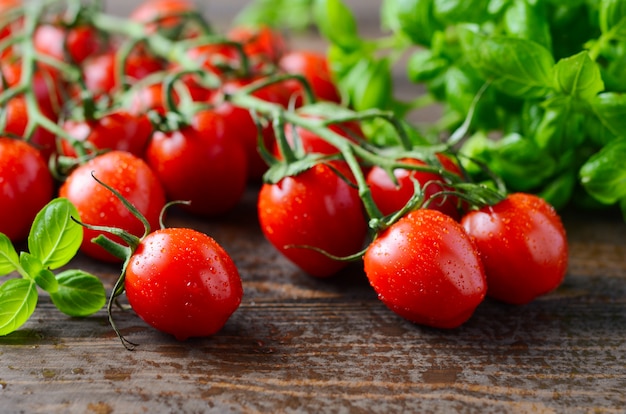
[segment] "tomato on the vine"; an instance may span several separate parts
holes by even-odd
[[[54,183],[46,162],[37,149],[22,140],[4,137],[0,137],[0,200],[0,218],[0,232],[5,234],[11,241],[22,241],[27,237],[33,221],[37,213],[52,199],[54,190]]]
[[[69,58],[74,62],[78,64],[82,63],[86,58],[96,53],[105,46],[104,42],[95,28],[89,25],[80,25],[73,27],[67,29],[59,25],[51,24],[41,24],[35,31],[33,39],[33,43],[36,50],[41,53],[61,61],[65,61]]]
[[[565,230],[559,216],[551,205],[536,195],[521,193],[513,193],[497,204],[472,211],[462,218],[461,223],[476,245],[485,268],[488,286],[488,296],[507,303],[516,304],[526,304],[541,295],[551,292],[560,285],[566,274],[568,263],[568,245]]]
[[[129,152],[139,157],[143,157],[153,130],[152,124],[146,115],[136,115],[123,111],[116,111],[103,116],[101,118],[87,121],[68,120],[64,122],[63,127],[73,139],[79,142],[85,149],[87,153],[93,153],[99,150],[120,150]],[[76,156],[76,152],[71,141],[64,139],[62,143],[63,154],[67,156]]]
[[[149,143],[145,157],[148,163],[155,172],[165,189],[168,199],[190,201],[189,205],[181,205],[182,209],[200,215],[209,216],[221,214],[229,211],[239,202],[244,193],[247,181],[247,158],[243,144],[231,132],[223,117],[214,110],[206,109],[198,112],[194,115],[191,124],[169,132],[156,131]]]
[[[340,93],[329,68],[328,61],[325,55],[316,51],[294,50],[287,53],[280,58],[279,63],[280,69],[289,74],[298,74],[303,76],[309,84],[315,97],[320,100],[341,103],[341,98]],[[300,82],[296,81],[290,84],[293,88],[292,94],[303,95],[303,87]]]
[[[265,62],[276,64],[288,49],[286,41],[282,34],[277,30],[265,25],[255,27],[239,25],[231,28],[227,34],[228,39],[242,44],[244,53],[253,61],[253,66],[257,60],[259,65]]]
[[[59,190],[59,195],[68,199],[76,206],[82,222],[90,225],[114,227],[122,229],[139,237],[144,233],[143,224],[108,190],[95,180],[93,176],[119,192],[147,219],[152,228],[158,228],[160,215],[166,201],[164,191],[157,177],[144,160],[126,151],[110,151],[97,156],[73,170]],[[90,241],[100,234],[107,234],[97,230],[85,229],[81,250],[87,255],[103,261],[116,262],[120,260],[100,246]],[[116,241],[121,242],[121,239],[111,236]]]
[[[285,177],[275,184],[264,183],[260,191],[258,201],[258,217],[261,228],[268,241],[287,258],[307,273],[316,277],[327,277],[333,275],[346,266],[347,262],[335,259],[324,254],[320,250],[337,257],[346,257],[359,252],[363,245],[367,232],[367,225],[362,202],[356,189],[345,181],[332,168],[339,169],[344,176],[351,177],[350,171],[343,164],[337,163],[332,167],[326,164],[318,164],[298,175]]]
[[[487,290],[485,274],[481,260],[475,246],[460,224],[447,215],[435,210],[419,209],[412,211],[378,235],[367,249],[363,258],[366,276],[382,302],[394,312],[412,322],[438,328],[455,328],[467,321],[484,298]]]
[[[182,228],[165,228],[150,233],[141,242],[129,260],[124,281],[126,295],[133,310],[147,323],[160,331],[174,335],[179,340],[195,337],[209,336],[219,331],[239,306],[243,295],[242,283],[237,269],[232,259],[224,249],[212,238],[195,230]]]
[[[12,134],[16,136],[25,138],[31,144],[40,151],[44,159],[48,160],[56,151],[56,139],[54,134],[50,131],[41,126],[35,127],[30,137],[25,137],[30,117],[25,95],[18,95],[9,100],[4,107],[5,117],[4,134]],[[43,106],[40,109],[42,115],[54,121],[56,120],[56,115],[48,112]]]
[[[459,209],[459,198],[453,195],[443,195],[437,194],[443,191],[450,191],[450,187],[442,175],[434,172],[412,170],[401,168],[397,168],[392,172],[399,184],[395,185],[388,173],[379,166],[373,166],[366,177],[366,181],[369,187],[374,201],[383,215],[389,215],[402,209],[415,193],[414,179],[418,182],[423,193],[423,201],[427,208],[438,210],[448,215],[458,221],[461,217]],[[444,169],[459,176],[461,172],[451,159],[444,155],[436,154]],[[403,159],[402,162],[418,166],[428,166],[424,161],[416,159]]]

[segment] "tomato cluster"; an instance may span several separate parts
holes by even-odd
[[[403,149],[393,152],[370,143],[362,126],[364,116],[344,106],[324,54],[290,49],[280,33],[267,27],[234,27],[224,35],[215,35],[193,2],[186,0],[157,0],[144,2],[124,20],[87,7],[39,8],[14,1],[0,3],[0,11],[16,15],[0,29],[0,103],[2,107],[0,154],[3,218],[0,230],[14,240],[23,240],[36,212],[56,194],[74,203],[86,228],[82,252],[99,260],[125,262],[125,289],[133,309],[150,324],[181,339],[217,332],[239,305],[243,293],[238,272],[227,253],[212,238],[189,229],[159,229],[161,214],[169,202],[184,201],[176,207],[198,216],[213,217],[232,211],[250,185],[259,185],[258,214],[260,226],[268,241],[307,274],[326,278],[339,272],[350,260],[363,258],[365,272],[381,300],[397,313],[413,321],[446,328],[457,326],[467,320],[486,294],[511,303],[524,303],[557,287],[564,275],[567,263],[567,243],[557,214],[538,198],[526,194],[512,195],[483,207],[472,201],[472,190],[453,151],[426,151],[420,156],[401,138]]]

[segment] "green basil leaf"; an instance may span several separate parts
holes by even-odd
[[[590,101],[597,95],[604,90],[604,84],[599,66],[590,58],[587,51],[583,51],[573,56],[559,60],[554,68],[555,86],[563,93],[586,101]]]
[[[394,32],[404,34],[415,44],[429,46],[434,33],[444,28],[437,20],[434,15],[434,0],[385,0],[385,6],[386,10],[385,15],[387,16],[394,15],[394,19],[387,17],[385,20],[388,26],[390,26]]]
[[[16,270],[18,265],[19,261],[18,255],[10,239],[4,234],[0,232],[0,276],[6,275]]]
[[[57,281],[54,274],[50,270],[45,268],[39,258],[27,252],[22,252],[20,255],[20,264],[24,270],[37,284],[40,287],[44,290],[50,292],[56,291],[58,287]]]
[[[79,218],[78,212],[73,204],[65,198],[56,198],[46,205],[36,216],[30,231],[28,239],[29,252],[40,259],[45,268],[55,269],[67,264],[76,254],[81,244],[83,237],[83,227],[71,219],[71,217]]]
[[[577,177],[574,171],[569,170],[554,178],[549,182],[539,191],[538,195],[544,199],[553,206],[557,210],[561,209],[566,206],[572,197],[577,181]]]
[[[382,109],[387,109],[391,102],[392,92],[393,88],[390,62],[387,58],[377,59],[367,56],[363,56],[341,80],[339,86],[343,94],[349,97],[350,104],[355,110],[360,111],[373,108]]]
[[[615,28],[616,26],[621,25],[622,21],[626,16],[626,2],[619,0],[601,0],[599,6],[599,20],[602,33],[607,33]]]
[[[484,12],[488,7],[489,0],[435,0],[433,10],[434,17],[440,22],[447,25],[453,25],[459,23],[465,23],[469,22],[474,23],[479,23],[485,20],[489,16]]]
[[[545,2],[540,2],[525,0],[514,0],[507,8],[504,17],[504,22],[507,34],[511,36],[525,39],[533,41],[543,46],[549,50],[552,46],[552,41],[549,22],[547,16]]]
[[[407,61],[407,72],[409,80],[415,83],[427,82],[437,77],[442,75],[450,64],[449,60],[434,54],[431,50],[421,49],[412,54]]]
[[[527,99],[542,98],[553,91],[553,83],[552,72],[554,61],[552,54],[544,47],[530,40],[502,36],[492,37],[479,33],[476,27],[471,25],[464,25],[459,32],[460,40],[466,57],[471,65],[486,79],[492,81],[494,86],[507,95]]]
[[[626,162],[626,137],[610,143],[588,159],[579,171],[581,182],[586,191],[593,197],[604,204],[613,204],[626,197]]]
[[[358,48],[361,44],[361,40],[358,33],[356,20],[348,7],[340,0],[315,0],[313,7],[313,16],[318,28],[322,35],[332,43],[346,50],[353,50]]]
[[[583,141],[585,137],[583,127],[584,116],[577,112],[573,103],[573,98],[568,96],[562,97],[561,96],[548,100],[544,103],[545,111],[544,115],[535,132],[534,139],[540,149],[549,151],[553,155],[560,155],[567,151],[580,145]]]
[[[626,94],[609,92],[598,94],[592,101],[591,105],[593,112],[602,125],[608,129],[615,136],[623,136],[626,132]]]
[[[49,295],[56,307],[62,312],[70,316],[80,317],[90,315],[100,310],[106,302],[106,291],[100,279],[93,275],[81,270],[67,270],[57,274],[57,279],[59,287],[57,291]]]
[[[6,335],[20,328],[30,317],[33,313],[37,304],[38,298],[38,293],[36,285],[33,280],[27,279],[10,279],[0,286],[0,336]]]

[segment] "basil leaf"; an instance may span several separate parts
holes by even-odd
[[[464,22],[479,23],[485,20],[487,16],[484,11],[487,9],[489,1],[487,0],[435,0],[434,3],[433,14],[438,21],[448,25]]]
[[[355,110],[360,111],[373,108],[382,109],[387,109],[391,101],[393,87],[392,82],[390,61],[386,58],[378,59],[368,56],[363,56],[341,80],[339,85],[342,93],[349,97],[350,104]]]
[[[626,94],[607,92],[598,95],[592,100],[591,105],[593,111],[600,123],[605,127],[615,136],[619,136],[624,134],[626,130]]]
[[[504,22],[507,33],[511,36],[525,39],[533,41],[543,46],[548,49],[551,49],[552,41],[550,32],[550,28],[544,2],[531,2],[528,0],[514,0],[505,11],[504,18]]]
[[[340,0],[315,0],[313,7],[313,16],[318,28],[323,36],[332,43],[346,50],[353,50],[358,48],[361,44],[361,40],[358,34],[356,21],[350,9]]]
[[[18,255],[10,239],[4,234],[0,232],[0,276],[6,275],[16,270],[18,265],[19,261]]]
[[[438,23],[434,15],[434,0],[386,0],[384,4],[385,16],[394,15],[394,18],[386,17],[385,22],[394,32],[404,34],[415,44],[429,46],[434,33],[439,30],[443,29],[442,24]]]
[[[38,299],[38,292],[35,284],[33,280],[23,279],[10,279],[0,286],[0,335],[6,335],[20,328],[30,317],[34,312]]]
[[[599,19],[600,27],[603,33],[606,33],[612,30],[617,26],[621,24],[622,19],[626,16],[626,2],[619,0],[601,0],[599,6]]]
[[[55,276],[50,270],[45,268],[39,259],[31,254],[23,251],[20,255],[20,264],[24,270],[36,283],[40,287],[44,290],[49,292],[53,292],[57,290],[58,286]]]
[[[83,227],[71,219],[71,217],[79,218],[78,212],[73,204],[65,198],[56,198],[46,205],[36,216],[30,231],[28,239],[29,252],[40,259],[44,267],[55,269],[67,264],[76,254],[81,244],[83,237]]]
[[[534,134],[534,139],[539,148],[546,150],[558,157],[567,151],[580,145],[584,139],[583,126],[584,117],[574,109],[573,99],[568,96],[560,96],[549,100],[544,103],[545,113]]]
[[[70,316],[80,317],[90,315],[100,310],[106,302],[106,292],[102,283],[97,277],[81,270],[68,270],[58,274],[57,279],[59,287],[57,291],[49,295],[56,307],[62,312]]]
[[[604,89],[604,84],[599,66],[590,58],[587,51],[583,51],[573,56],[559,60],[554,68],[554,75],[556,87],[563,93],[586,101],[590,101]]]
[[[488,37],[478,32],[476,27],[472,25],[464,25],[459,32],[460,40],[466,57],[471,65],[487,80],[492,80],[494,86],[506,94],[512,96],[526,99],[543,98],[553,90],[552,70],[554,65],[554,60],[551,53],[544,47],[530,40],[502,36],[494,37]]]
[[[585,189],[592,197],[605,204],[613,204],[626,197],[626,162],[626,138],[622,138],[611,143],[604,147],[598,152],[589,158],[579,171],[581,183]]]

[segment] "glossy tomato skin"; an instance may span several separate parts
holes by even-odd
[[[125,290],[130,305],[137,314],[150,325],[163,332],[174,335],[179,341],[192,337],[202,337],[211,335],[219,331],[239,306],[243,295],[242,283],[237,269],[232,259],[222,247],[212,238],[195,230],[182,228],[164,228],[147,235],[132,256],[126,269]]]
[[[458,221],[461,217],[458,198],[454,196],[436,197],[436,193],[451,189],[445,183],[444,177],[438,173],[421,171],[412,171],[401,168],[394,169],[394,175],[398,182],[397,187],[393,182],[385,170],[378,166],[374,166],[369,170],[366,180],[371,192],[373,200],[383,215],[388,215],[401,210],[414,194],[414,186],[413,179],[417,180],[422,188],[427,208],[438,210]],[[460,176],[460,172],[450,159],[439,155],[443,168]],[[426,166],[426,162],[416,159],[405,159],[401,162],[418,166]]]
[[[96,150],[119,150],[129,152],[139,157],[143,157],[153,130],[152,124],[146,115],[136,115],[123,111],[116,111],[108,114],[99,119],[86,121],[67,120],[62,127],[76,140],[88,144],[87,153],[92,153]],[[63,153],[67,156],[76,156],[76,152],[69,141],[63,139],[62,144]]]
[[[367,232],[367,224],[361,200],[356,189],[345,182],[327,164],[319,164],[295,176],[289,176],[274,184],[264,184],[261,188],[258,200],[258,217],[261,228],[266,238],[278,251],[308,274],[317,277],[330,277],[346,266],[347,262],[334,260],[313,249],[292,246],[311,246],[339,257],[355,254],[362,248]],[[351,176],[346,168],[345,175]]]
[[[38,150],[22,140],[0,137],[0,218],[0,232],[5,234],[13,242],[25,240],[28,235],[32,223],[37,213],[53,198],[54,184],[46,162]]]
[[[507,303],[519,305],[529,303],[537,297],[556,289],[564,279],[568,264],[568,246],[565,229],[556,211],[544,200],[534,195],[522,193],[513,193],[497,204],[473,211],[464,216],[461,223],[476,245],[485,268],[488,286],[488,296]]]
[[[25,137],[25,135],[29,120],[28,106],[24,95],[18,95],[8,101],[4,107],[5,115],[5,119],[4,132],[12,134],[19,137]],[[48,130],[38,125],[28,139],[28,142],[40,151],[46,161],[56,152],[56,140],[55,135]],[[40,107],[42,114],[52,120],[56,120],[56,115],[49,113],[44,107]]]
[[[298,74],[303,76],[308,82],[315,96],[319,100],[340,103],[341,99],[339,91],[333,78],[325,55],[319,52],[302,50],[294,50],[287,53],[280,58],[279,67],[285,72],[289,74]],[[302,85],[297,80],[293,85],[294,93],[303,94]]]
[[[92,175],[119,192],[146,217],[152,229],[159,228],[159,216],[165,204],[165,196],[164,191],[157,177],[144,160],[126,151],[111,151],[99,155],[72,171],[59,190],[59,195],[66,198],[75,205],[83,222],[90,225],[115,227],[123,229],[139,237],[144,233],[143,224],[107,189],[96,181]],[[99,234],[104,234],[116,241],[121,242],[119,238],[95,230],[85,229],[81,251],[91,257],[108,262],[119,262],[120,260],[90,241]]]
[[[66,50],[73,62],[80,64],[88,57],[96,53],[104,47],[104,42],[101,40],[97,31],[94,27],[87,25],[78,26],[66,29],[58,25],[50,24],[43,24],[38,26],[34,33],[33,42],[35,49],[39,52],[61,61],[66,61]]]
[[[393,311],[408,320],[418,324],[445,329],[456,328],[468,320],[485,297],[487,288],[484,270],[476,248],[459,223],[439,211],[427,209],[419,209],[410,212],[379,235],[368,248],[364,256],[364,269],[370,283],[383,303]]]
[[[229,133],[228,127],[222,116],[212,110],[204,110],[195,114],[192,125],[170,132],[155,132],[146,150],[146,160],[162,182],[169,200],[191,201],[189,205],[180,205],[183,209],[197,215],[212,216],[226,213],[237,205],[244,193],[247,181],[247,159],[243,144]]]

